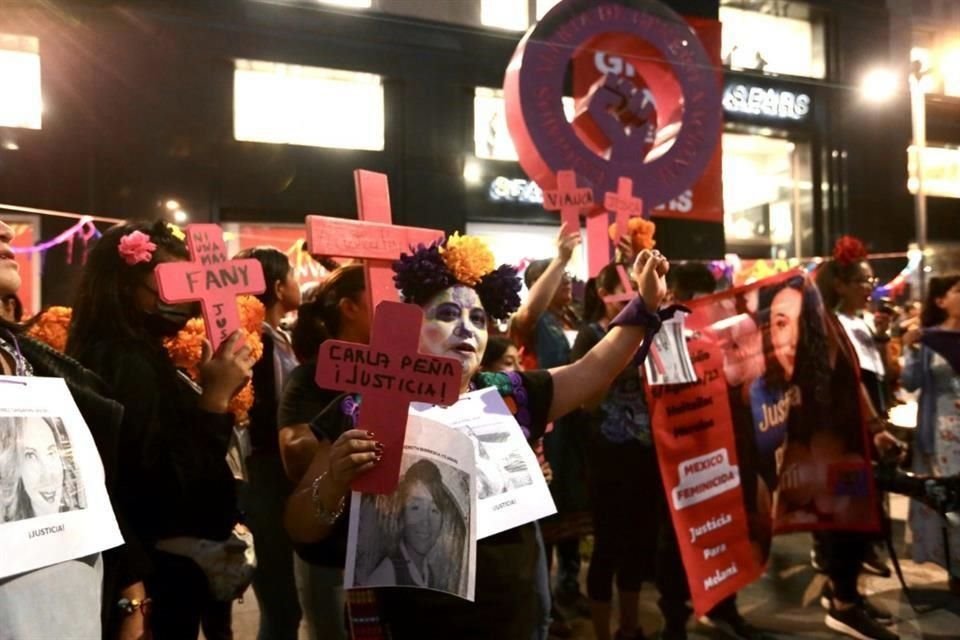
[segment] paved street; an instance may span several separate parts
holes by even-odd
[[[752,623],[769,631],[773,638],[839,638],[823,625],[824,612],[817,603],[824,578],[811,569],[809,562],[810,536],[805,533],[779,537],[775,542],[768,574],[739,595],[740,610]],[[951,595],[946,589],[946,572],[932,564],[918,565],[903,558],[901,564],[918,611],[912,610],[903,593],[895,576],[889,579],[863,578],[867,593],[879,603],[890,609],[897,617],[897,631],[903,639],[947,640],[960,638],[960,599]],[[251,594],[235,611],[235,627],[237,640],[255,640],[258,617],[255,600]],[[651,587],[643,593],[641,606],[644,631],[652,638],[659,629],[659,613],[656,606],[657,592]],[[895,537],[899,554],[906,556],[904,545],[906,500],[895,500],[892,506],[895,520]],[[576,640],[593,640],[594,636],[587,619],[575,619],[573,623]],[[722,637],[711,630],[691,621],[691,640],[703,640]]]

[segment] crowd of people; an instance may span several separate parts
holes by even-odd
[[[11,229],[0,221],[0,362],[3,375],[63,377],[96,443],[124,544],[117,548],[0,579],[0,640],[40,638],[178,639],[232,637],[231,603],[251,584],[260,609],[260,640],[294,640],[304,622],[311,640],[354,638],[498,638],[522,640],[572,636],[569,615],[588,617],[598,640],[642,638],[638,597],[644,583],[657,587],[663,620],[659,638],[685,639],[691,614],[690,593],[661,477],[643,373],[633,354],[660,326],[659,308],[713,294],[719,282],[703,263],[670,264],[657,252],[621,243],[617,259],[588,282],[577,301],[568,268],[581,235],[562,227],[555,257],[530,263],[523,276],[529,292],[521,303],[516,269],[495,264],[477,239],[453,235],[438,246],[413,248],[394,265],[402,300],[424,309],[420,350],[462,363],[461,393],[494,386],[505,399],[539,459],[559,513],[485,538],[477,542],[475,602],[424,589],[343,590],[352,481],[380,463],[384,449],[376,433],[355,428],[363,399],[316,385],[318,348],[327,339],[368,343],[372,324],[362,265],[337,265],[319,286],[302,293],[286,254],[268,247],[241,252],[262,265],[267,289],[258,297],[265,310],[260,359],[235,333],[214,353],[205,344],[197,381],[183,374],[162,344],[200,312],[195,304],[167,304],[159,297],[155,267],[189,257],[175,230],[163,223],[123,223],[104,232],[82,268],[64,354],[31,339],[16,296],[21,281],[10,251]],[[819,267],[815,280],[828,317],[825,330],[837,337],[830,382],[840,392],[860,397],[876,457],[902,458],[906,447],[889,432],[885,415],[909,393],[919,392],[918,424],[910,464],[919,476],[953,476],[960,473],[960,380],[951,363],[920,340],[924,329],[960,330],[960,274],[933,277],[922,306],[872,300],[876,280],[865,252],[852,251]],[[891,614],[866,598],[857,586],[861,571],[889,572],[878,551],[883,535],[825,530],[812,539],[812,562],[828,576],[821,599],[829,628],[855,638],[894,639]],[[402,541],[373,571],[400,584],[431,585],[439,573],[424,560],[446,517],[436,467],[427,462],[405,476],[397,526]],[[77,508],[70,468],[60,467],[53,491],[33,490],[23,459],[24,425],[0,429],[0,516]],[[944,544],[940,515],[916,501],[910,511],[914,559],[935,562],[950,570],[950,588],[960,595],[960,532]],[[788,286],[769,291],[771,312],[758,319],[770,341],[800,330],[801,292]],[[743,619],[733,595],[709,611],[704,621],[732,638],[763,638],[764,632]],[[230,408],[231,399],[252,379],[255,398],[242,437]],[[57,429],[36,422],[30,451],[57,446]],[[581,579],[581,550],[588,535],[593,538],[585,584]],[[242,474],[227,462],[242,439]],[[629,296],[617,265],[632,264]],[[134,255],[123,249],[132,237],[149,249]],[[617,592],[617,621],[613,626],[614,586]]]

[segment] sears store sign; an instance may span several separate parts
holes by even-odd
[[[726,113],[739,119],[773,121],[788,123],[804,123],[809,119],[813,105],[810,94],[800,91],[777,87],[763,86],[750,82],[728,81],[725,86],[722,104]]]

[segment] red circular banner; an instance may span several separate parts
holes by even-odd
[[[696,183],[713,156],[722,126],[721,94],[718,73],[693,29],[679,16],[656,0],[567,0],[554,7],[521,41],[508,67],[504,87],[508,126],[524,171],[544,189],[555,189],[557,171],[571,169],[593,186],[595,202],[603,202],[605,193],[616,191],[619,177],[632,178],[635,192],[649,206],[664,204]],[[634,80],[610,72],[595,84],[586,96],[578,96],[576,125],[567,121],[562,103],[571,60],[606,34],[638,40],[651,54],[651,64],[642,67]]]

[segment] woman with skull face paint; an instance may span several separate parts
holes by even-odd
[[[506,374],[478,371],[488,338],[488,318],[503,319],[519,306],[519,280],[513,267],[494,268],[494,257],[480,239],[454,235],[438,246],[423,247],[395,262],[396,283],[405,301],[422,306],[426,315],[420,336],[421,352],[458,359],[463,365],[461,393],[490,386],[499,390],[529,440],[541,437],[547,423],[580,407],[587,399],[608,386],[660,324],[660,317],[655,311],[665,295],[668,263],[659,253],[643,252],[633,269],[642,297],[635,298],[611,324],[605,337],[576,363],[548,370]],[[477,543],[475,602],[468,602],[445,594],[417,589],[389,589],[377,591],[375,612],[365,605],[362,619],[353,620],[355,634],[359,624],[365,637],[377,637],[383,630],[370,632],[369,619],[378,616],[392,638],[530,639],[536,626],[537,608],[534,585],[537,548],[532,523],[485,538]],[[300,492],[313,495],[319,527],[292,533],[302,542],[313,542],[329,536],[349,494],[349,478],[374,467],[381,457],[371,436],[366,446],[352,446],[348,470],[309,469],[313,487],[301,486]],[[354,403],[336,402],[314,419],[311,427],[329,441],[349,430],[358,410]]]
[[[196,637],[202,624],[206,638],[230,638],[230,603],[214,599],[203,571],[191,559],[155,550],[156,543],[167,538],[186,537],[209,541],[227,540],[238,520],[234,478],[225,460],[233,427],[233,416],[227,412],[228,402],[249,378],[253,361],[246,346],[236,350],[238,335],[234,333],[212,357],[207,344],[200,370],[200,388],[177,370],[163,346],[163,339],[174,335],[196,311],[193,305],[166,305],[159,298],[154,270],[160,263],[187,259],[186,246],[162,223],[130,223],[107,230],[90,253],[81,278],[67,345],[67,352],[105,379],[113,397],[125,407],[120,444],[120,470],[124,481],[116,500],[129,517],[136,539],[126,543],[143,545],[152,564],[145,582],[153,607],[147,622],[156,639]]]

